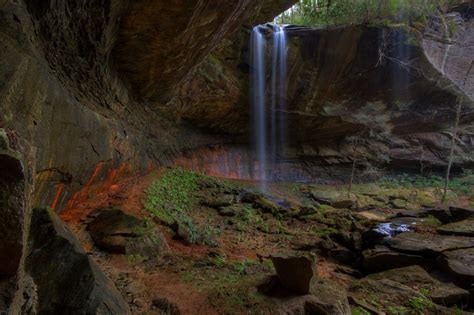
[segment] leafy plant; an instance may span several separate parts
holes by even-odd
[[[191,243],[197,243],[205,239],[200,235],[198,226],[194,222],[189,213],[192,209],[196,201],[194,194],[199,189],[199,181],[205,176],[178,168],[175,168],[166,170],[161,178],[152,183],[147,192],[147,200],[145,204],[145,210],[163,224],[170,227],[178,227],[186,231],[188,241]]]
[[[417,297],[413,297],[408,300],[408,306],[417,313],[420,314],[425,314],[424,310],[426,309],[424,308],[428,308],[428,309],[432,307],[432,302],[425,297],[423,296],[419,296]]]
[[[368,311],[361,307],[357,307],[353,309],[352,310],[352,315],[370,315],[370,313]]]
[[[305,0],[301,0],[290,9],[280,15],[276,19],[278,23],[287,24],[305,25],[316,27],[378,22],[384,25],[388,23],[409,23],[418,20],[425,20],[425,17],[434,13],[439,5],[445,4],[448,0],[415,1],[411,0]]]
[[[409,309],[403,306],[389,306],[387,309],[388,313],[392,315],[404,315],[408,313],[409,311]]]

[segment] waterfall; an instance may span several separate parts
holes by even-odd
[[[277,157],[284,157],[287,141],[286,106],[287,84],[287,49],[286,36],[284,27],[275,25],[273,35],[273,46],[272,69],[272,91],[271,124],[270,153],[271,170],[275,172],[276,168]],[[275,179],[275,174],[270,177]]]
[[[266,94],[266,80],[265,63],[266,41],[264,36],[261,32],[262,28],[260,25],[253,28],[250,41],[251,59],[251,99],[253,114],[253,134],[256,156],[258,164],[256,178],[261,182],[261,190],[265,192],[267,181],[275,178],[275,172],[278,158],[285,155],[287,140],[286,105],[287,83],[287,41],[284,27],[274,25],[273,38],[271,85],[271,108],[269,120],[267,119]],[[273,171],[268,175],[269,169]]]
[[[251,36],[251,45],[250,43],[252,71],[251,78],[251,89],[252,99],[254,136],[256,157],[257,157],[258,164],[257,171],[258,169],[257,177],[260,181],[262,190],[266,190],[266,184],[267,178],[266,174],[267,164],[267,148],[266,141],[267,137],[266,116],[266,111],[265,107],[266,101],[266,92],[265,55],[266,45],[264,36],[260,31],[260,25],[253,28]]]

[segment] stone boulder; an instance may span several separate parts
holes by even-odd
[[[231,205],[235,200],[235,196],[231,194],[227,194],[209,195],[203,194],[200,196],[201,200],[201,204],[208,207],[218,209],[221,207],[226,207]]]
[[[311,296],[307,300],[305,304],[305,314],[339,315],[347,315],[351,314],[350,306],[349,305],[346,290],[327,281],[318,280],[314,283],[311,289]]]
[[[282,286],[277,276],[271,276],[266,282],[259,286],[260,292],[266,295],[273,306],[272,314],[301,314],[336,315],[350,315],[351,313],[346,290],[333,282],[326,280],[313,280],[309,294],[297,294],[293,291],[290,291]]]
[[[276,270],[281,285],[287,289],[299,294],[309,294],[311,287],[311,283],[316,272],[316,258],[314,254],[308,253],[288,252],[290,253],[284,253],[273,255],[270,257]]]
[[[464,220],[469,218],[474,217],[474,209],[457,207],[449,207],[449,209],[451,216],[453,219],[453,221],[459,221]]]
[[[391,249],[403,252],[417,254],[439,254],[446,251],[472,247],[474,247],[474,238],[447,236],[415,233],[411,232],[400,234],[392,238],[387,240],[387,244]]]
[[[373,249],[368,249],[362,252],[363,258],[362,265],[365,270],[369,272],[376,272],[396,268],[404,267],[414,265],[420,265],[424,263],[424,259],[421,255],[417,255],[409,254],[393,251],[388,248],[384,246],[377,246]]]
[[[246,192],[242,195],[241,200],[242,202],[251,204],[255,209],[259,209],[265,213],[270,213],[276,215],[284,211],[283,210],[282,207],[274,201],[259,193],[251,192]]]
[[[87,228],[95,244],[100,248],[111,253],[132,255],[137,254],[149,258],[157,257],[169,249],[165,239],[152,223],[148,223],[125,213],[122,210],[113,208],[109,209],[97,209],[97,216],[88,224]]]
[[[377,274],[369,275],[368,278],[377,280],[388,279],[407,286],[424,294],[435,303],[447,306],[451,306],[457,304],[461,304],[467,300],[469,296],[469,292],[451,283],[443,283],[430,276],[421,266],[411,266],[402,268],[394,269],[383,272]]]
[[[427,307],[429,302],[427,298],[422,295],[417,291],[405,285],[389,279],[372,279],[367,277],[352,283],[348,293],[350,301],[357,301],[356,305],[360,306],[362,304],[358,301],[365,301],[368,306],[363,309],[372,309],[376,310],[375,314],[383,314],[383,311],[394,305],[408,307],[410,299],[415,298],[425,302],[422,306],[424,309],[420,310],[420,314],[426,314],[421,311],[428,311]],[[370,301],[366,298],[370,296]]]
[[[219,208],[218,211],[219,215],[227,217],[232,217],[242,213],[243,209],[243,205],[241,204],[235,204],[228,206]]]
[[[35,289],[34,308],[38,314],[129,314],[128,308],[114,285],[100,269],[94,261],[84,252],[79,243],[67,227],[50,209],[34,209],[32,213],[30,234],[28,240],[28,254],[25,263],[25,274],[34,281]]]
[[[470,218],[462,221],[450,223],[442,226],[437,229],[438,233],[446,235],[456,235],[463,236],[474,237],[474,217]]]
[[[0,221],[0,231],[2,231],[2,239],[0,243],[0,275],[14,275],[18,268],[22,253],[22,236],[24,213],[25,199],[25,174],[21,157],[19,152],[11,147],[8,132],[4,129],[0,129],[0,213],[3,217]]]
[[[313,189],[309,192],[312,199],[321,204],[332,206],[332,207],[342,209],[347,208],[349,209],[353,207],[357,204],[357,198],[347,195],[347,192],[329,191],[319,190]]]
[[[466,287],[471,289],[474,284],[474,247],[471,248],[461,249],[450,251],[446,251],[438,260],[440,267],[447,272],[460,284]]]

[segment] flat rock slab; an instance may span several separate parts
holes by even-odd
[[[363,251],[363,265],[364,269],[370,272],[376,272],[385,270],[390,269],[403,267],[415,265],[420,265],[424,263],[424,259],[422,256],[418,255],[409,254],[393,251],[388,248],[384,246],[377,246],[373,249],[370,249]]]
[[[343,209],[347,208],[351,208],[355,206],[357,201],[355,197],[348,196],[346,192],[330,191],[312,189],[310,192],[310,196],[316,201],[321,204],[329,205],[335,208]]]
[[[357,281],[354,281],[349,289],[348,295],[352,305],[362,308],[370,314],[386,314],[387,310],[396,308],[404,310],[400,313],[392,312],[387,312],[390,314],[438,314],[449,315],[453,314],[453,310],[441,305],[436,304],[428,297],[420,293],[418,287],[411,288],[410,286],[387,278],[373,279],[370,276]],[[458,314],[469,314],[461,311]],[[416,311],[412,306],[416,304]]]
[[[367,276],[369,277],[367,278],[376,280],[387,279],[400,283],[409,287],[414,290],[421,292],[422,291],[435,303],[447,306],[451,306],[467,300],[469,296],[469,292],[468,291],[458,287],[452,283],[444,283],[437,280],[432,277],[420,266],[411,266],[407,267],[395,269]]]
[[[419,254],[439,254],[445,251],[474,247],[474,238],[460,237],[413,233],[409,232],[400,234],[392,238],[387,240],[387,244],[391,249],[403,252]]]
[[[298,294],[281,287],[277,276],[272,276],[267,282],[260,287],[261,292],[267,296],[275,308],[273,314],[310,314],[333,315],[350,315],[351,311],[347,295],[346,290],[338,285],[327,280],[318,280],[313,281],[310,292],[304,295]]]
[[[467,287],[472,287],[474,284],[474,248],[470,248],[466,249],[461,249],[452,251],[444,252],[442,256],[439,260],[442,268],[452,276],[460,283],[464,284]]]
[[[474,209],[467,208],[453,207],[449,207],[449,210],[453,220],[458,221],[474,217]]]
[[[456,235],[463,236],[474,237],[474,217],[461,221],[447,224],[442,226],[437,229],[438,233],[446,235]]]
[[[307,300],[305,304],[305,314],[316,314],[339,315],[347,315],[351,314],[351,310],[348,301],[347,293],[344,289],[337,286],[326,281],[316,281],[311,288],[311,296]]]
[[[314,254],[305,252],[301,253],[297,252],[291,252],[289,253],[283,253],[271,256],[271,259],[275,268],[279,279],[282,286],[298,294],[306,294],[310,292],[311,284],[316,271],[316,258]]]
[[[415,297],[422,298],[421,294],[415,290],[401,283],[388,279],[371,279],[367,277],[358,281],[354,281],[349,289],[349,295],[350,299],[362,301],[366,301],[369,307],[372,308],[377,309],[381,315],[382,311],[393,305],[400,306],[404,306],[409,300],[411,298]],[[370,295],[370,300],[366,299]]]

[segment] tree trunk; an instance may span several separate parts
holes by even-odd
[[[357,160],[357,140],[354,140],[353,145],[353,160],[351,174],[349,186],[348,191],[349,198],[352,191],[353,184],[355,173],[356,164]]]
[[[451,169],[453,161],[455,145],[456,143],[457,131],[458,131],[461,112],[462,108],[463,98],[461,95],[458,100],[457,108],[456,113],[456,118],[452,138],[449,158],[448,159],[448,164],[446,172],[442,202],[447,207],[447,192],[449,184],[450,174]],[[468,78],[470,73],[474,66],[474,59],[471,63],[469,68],[463,81],[462,87],[465,87]]]
[[[447,193],[449,184],[450,174],[451,169],[453,161],[455,145],[456,145],[456,140],[462,106],[462,102],[463,100],[461,96],[458,101],[457,107],[456,114],[455,122],[453,130],[451,143],[450,154],[448,160],[448,166],[447,166],[445,179],[443,196],[442,199],[442,203],[447,206]]]

